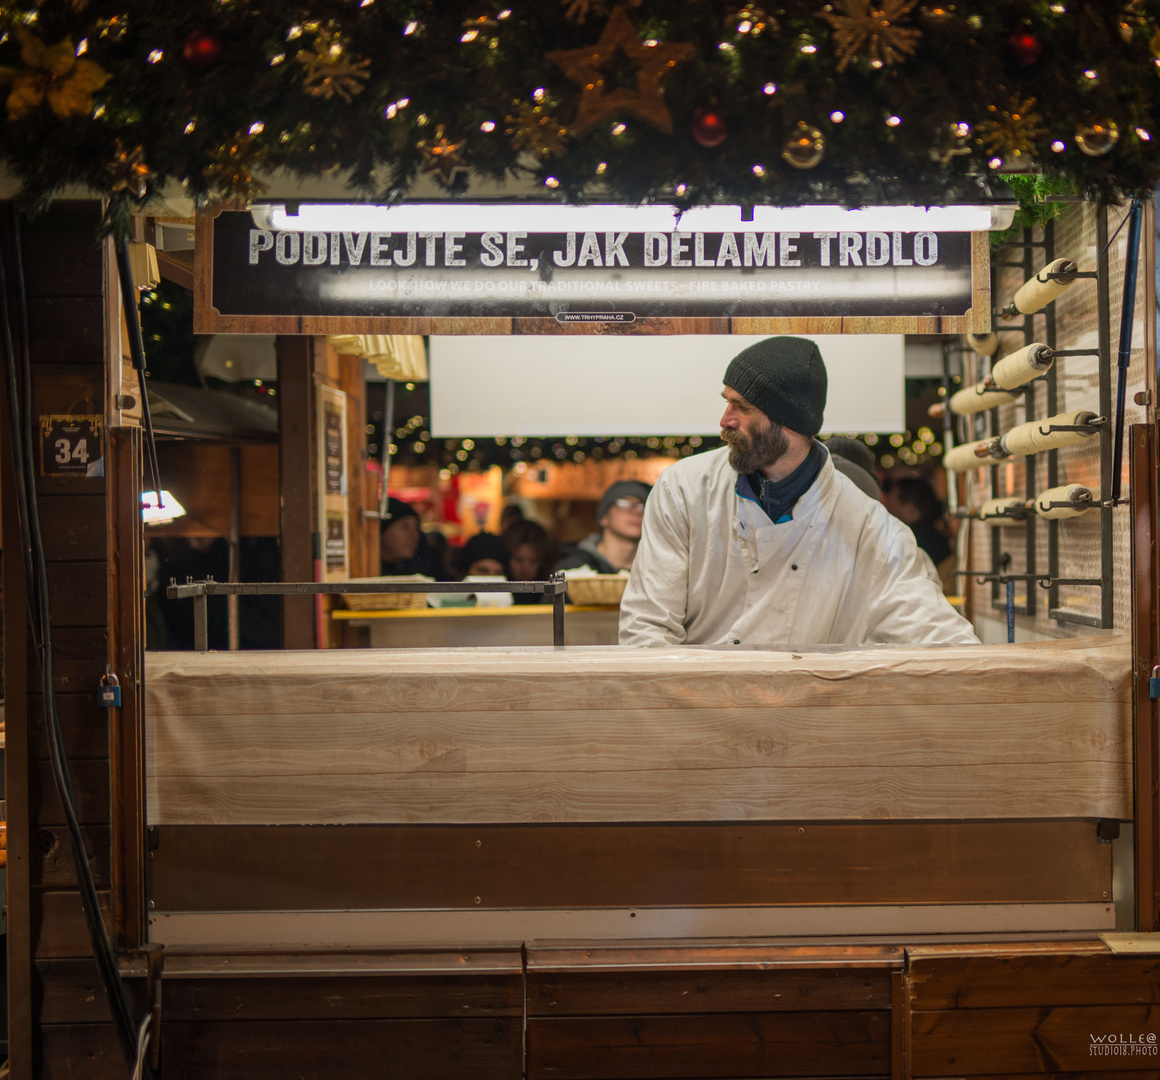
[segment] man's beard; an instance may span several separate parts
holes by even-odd
[[[770,420],[768,428],[757,431],[751,436],[740,429],[724,429],[720,437],[729,446],[729,464],[738,474],[747,475],[776,462],[786,453],[789,447],[789,441],[782,426]]]

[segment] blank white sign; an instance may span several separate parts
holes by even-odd
[[[764,336],[628,336],[431,336],[430,341],[431,433],[433,437],[713,435],[720,431],[722,377],[731,357]],[[895,432],[904,429],[904,338],[900,335],[831,335],[815,337],[829,373],[824,432]]]

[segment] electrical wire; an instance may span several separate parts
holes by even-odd
[[[134,368],[138,374],[142,409],[142,416],[148,451],[149,464],[158,506],[162,506],[162,489],[154,435],[146,385],[146,362],[139,316],[136,304],[136,288],[133,279],[127,241],[123,233],[119,231],[115,235],[114,242],[123,309],[129,336],[130,355]]]
[[[26,580],[30,582],[28,597],[29,622],[40,671],[53,779],[64,811],[83,912],[98,970],[126,1062],[131,1068],[138,1063],[137,1025],[133,1022],[125,986],[119,971],[113,946],[104,924],[92,870],[76,811],[76,797],[62,732],[55,690],[47,570],[36,500],[33,467],[31,409],[32,387],[29,326],[21,244],[20,214],[14,203],[11,207],[12,240],[21,347],[19,382],[16,377],[17,361],[13,346],[4,254],[0,249],[0,341],[8,374],[9,437],[11,441]],[[150,1078],[152,1073],[143,1062],[143,1076]]]

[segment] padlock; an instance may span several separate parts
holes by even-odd
[[[1149,695],[1151,699],[1156,699],[1160,698],[1160,664],[1153,667],[1149,683]]]
[[[98,705],[103,708],[121,708],[121,690],[116,676],[111,670],[107,670],[106,674],[102,676],[98,690]]]

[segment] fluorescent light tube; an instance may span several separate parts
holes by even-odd
[[[560,233],[589,231],[672,232],[895,231],[973,232],[1009,228],[1015,211],[1014,204],[935,207],[881,206],[850,209],[838,206],[762,207],[745,208],[749,219],[743,219],[743,207],[732,205],[694,207],[681,213],[674,205],[635,206],[604,204],[577,206],[549,203],[469,203],[450,201],[434,203],[405,203],[392,206],[328,203],[300,204],[292,214],[285,204],[263,204],[250,208],[256,227],[275,231],[326,232],[414,232],[427,231]]]

